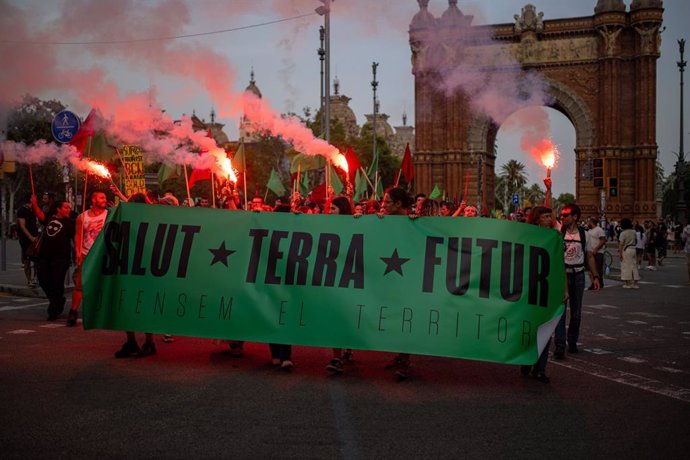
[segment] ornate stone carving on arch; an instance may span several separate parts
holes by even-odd
[[[595,127],[592,116],[584,100],[574,91],[566,85],[554,80],[546,80],[547,93],[551,96],[552,102],[546,105],[564,113],[575,127],[576,137],[576,149],[588,149],[593,147],[595,140]],[[469,125],[467,135],[468,149],[479,150],[487,153],[491,151],[488,147],[489,136],[491,127],[494,123],[489,117],[479,115],[474,117]]]

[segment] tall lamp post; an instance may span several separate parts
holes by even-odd
[[[373,92],[373,108],[372,131],[373,142],[372,159],[376,158],[376,146],[377,142],[376,137],[376,126],[378,107],[378,102],[376,94],[378,83],[376,79],[377,68],[379,64],[376,62],[372,62],[372,69],[373,79],[371,83],[372,88]]]
[[[324,133],[326,142],[330,143],[330,18],[331,4],[333,0],[319,0],[324,4],[315,9],[316,13],[324,17],[325,54],[325,80],[324,85],[325,89],[324,93],[325,119],[325,129]]]
[[[324,111],[325,111],[324,80],[324,63],[326,52],[324,47],[325,35],[325,29],[322,25],[319,29],[320,45],[319,49],[317,51],[319,57],[320,63],[320,109],[319,111],[321,119],[320,120],[320,128],[321,134],[325,133],[325,119],[326,119]]]
[[[676,178],[678,185],[677,218],[679,222],[683,225],[687,222],[687,208],[685,198],[685,176],[684,139],[684,125],[683,76],[686,64],[684,57],[685,39],[678,40],[680,55],[680,59],[677,63],[680,74],[680,135],[678,157],[675,167],[676,171]]]

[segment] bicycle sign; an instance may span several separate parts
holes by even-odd
[[[52,121],[51,126],[52,134],[55,140],[61,143],[66,143],[70,141],[79,130],[81,123],[80,119],[71,111],[64,110],[57,114]]]

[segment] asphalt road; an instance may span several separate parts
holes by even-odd
[[[414,358],[414,378],[397,384],[390,372],[383,369],[391,354],[355,351],[355,364],[339,377],[328,376],[324,368],[331,350],[303,347],[293,348],[295,368],[290,374],[271,367],[266,344],[246,344],[244,358],[231,358],[226,345],[203,339],[176,337],[175,343],[165,343],[157,336],[158,354],[147,358],[116,359],[112,356],[125,339],[122,332],[83,330],[45,321],[45,299],[1,295],[0,300],[0,457],[7,458],[500,458],[687,458],[690,444],[690,287],[687,283],[684,258],[670,258],[658,272],[644,272],[641,290],[623,290],[615,280],[602,292],[586,292],[580,353],[549,364],[550,385],[521,376],[516,366],[419,356]]]

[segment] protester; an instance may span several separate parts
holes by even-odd
[[[597,218],[591,216],[588,220],[588,240],[592,246],[588,249],[592,252],[594,256],[596,272],[601,275],[604,273],[604,254],[606,247],[606,236],[604,230],[599,225]],[[594,290],[593,279],[593,273],[590,269],[590,285],[587,290]],[[604,280],[602,276],[600,280],[600,288],[604,288]]]
[[[393,187],[384,194],[383,205],[383,213],[379,214],[380,218],[385,215],[396,216],[407,216],[409,208],[412,204],[412,200],[405,190],[399,187]],[[395,375],[398,381],[406,380],[409,377],[411,364],[410,363],[410,355],[407,353],[399,353],[392,362],[385,366],[388,370],[396,369]]]
[[[37,282],[35,270],[33,266],[33,262],[27,253],[28,249],[31,245],[38,237],[39,233],[36,215],[32,209],[31,198],[31,194],[26,194],[23,201],[23,205],[17,210],[18,232],[18,236],[21,249],[21,261],[28,286],[33,288],[37,286]]]
[[[619,237],[619,254],[621,262],[621,279],[624,283],[623,288],[630,289],[639,289],[639,284],[640,276],[637,268],[636,251],[637,237],[633,228],[632,221],[627,218],[623,218],[620,224],[622,231]]]
[[[551,343],[551,336],[548,341],[536,363],[532,366],[526,365],[521,366],[521,373],[526,376],[531,375],[537,380],[543,383],[549,383],[550,379],[546,374],[546,368],[548,360],[548,355]],[[538,206],[530,210],[528,224],[537,225],[543,228],[553,229],[553,210],[544,206]],[[566,296],[564,302],[567,300],[567,289]]]
[[[578,353],[578,343],[581,320],[581,314],[585,280],[585,270],[588,265],[592,271],[594,290],[599,290],[600,275],[596,270],[593,254],[588,250],[587,233],[578,224],[581,214],[580,208],[575,204],[568,204],[561,211],[560,215],[563,225],[562,230],[565,246],[564,260],[566,265],[566,273],[570,315],[570,320],[567,330],[568,353]],[[556,328],[555,338],[556,346],[554,356],[558,359],[563,359],[565,355],[566,335],[566,311],[561,318]]]
[[[657,230],[655,225],[650,220],[645,223],[646,230],[645,234],[646,246],[645,248],[647,256],[648,264],[646,268],[648,270],[653,271],[657,270],[656,266],[656,262]]]
[[[285,371],[291,371],[295,367],[291,357],[292,345],[286,344],[269,343],[269,348],[271,355],[271,364],[274,366],[280,366],[281,369]],[[274,212],[291,212],[291,206],[288,198],[281,199],[280,197],[275,204]]]
[[[67,326],[76,326],[78,317],[78,309],[83,297],[82,288],[82,265],[85,258],[92,246],[96,238],[103,228],[107,215],[107,211],[106,207],[107,201],[105,193],[99,190],[91,192],[90,198],[91,204],[90,209],[78,216],[76,222],[75,239],[74,239],[76,255],[76,268],[73,274],[74,286],[72,293],[72,304],[67,321]]]
[[[644,227],[639,224],[635,226],[636,238],[636,259],[637,269],[640,270],[641,268],[641,264],[643,259],[645,244],[645,234]]]
[[[353,361],[353,353],[351,349],[347,349],[344,354],[341,348],[332,348],[333,357],[327,365],[325,369],[334,374],[341,374],[344,370],[343,362],[348,362],[349,363]],[[337,196],[331,201],[330,214],[337,215],[351,215],[353,214],[350,202],[345,196]]]
[[[666,256],[668,240],[668,228],[665,223],[663,219],[659,219],[656,227],[657,233],[656,245],[657,257],[658,266],[662,266],[664,260]]]
[[[117,352],[115,352],[115,358],[138,357],[144,357],[156,354],[156,349],[152,333],[145,332],[145,342],[140,349],[133,331],[126,331],[127,340]],[[125,201],[132,203],[150,204],[149,200],[149,196],[142,193],[135,193],[127,199]]]
[[[65,277],[71,261],[71,245],[75,230],[74,220],[70,218],[71,207],[68,202],[60,200],[54,201],[47,215],[38,207],[36,196],[32,195],[32,204],[34,212],[38,218],[44,225],[43,239],[37,261],[37,268],[38,282],[49,301],[48,310],[48,321],[54,321],[62,314],[66,300],[64,295],[65,287]]]

